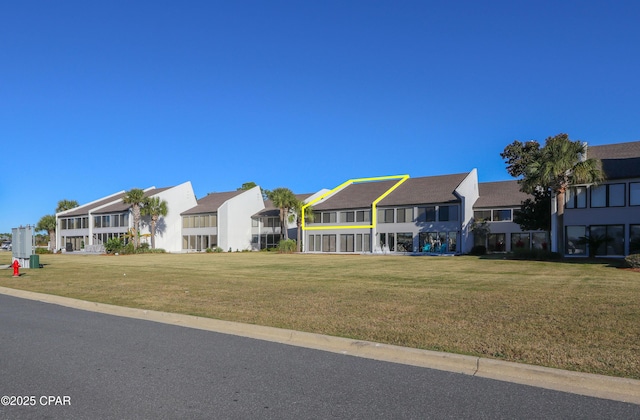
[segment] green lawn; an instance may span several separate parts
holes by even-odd
[[[15,288],[119,305],[196,315],[220,319],[265,325],[419,348],[452,352],[573,370],[640,379],[640,273],[619,269],[605,262],[536,262],[470,257],[346,256],[328,255],[283,255],[272,253],[224,253],[220,254],[161,254],[126,256],[40,255],[44,269],[23,270],[20,279],[12,278],[10,270],[2,270],[0,286]],[[9,264],[10,254],[1,253],[0,264]]]

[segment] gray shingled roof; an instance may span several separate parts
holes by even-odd
[[[201,199],[197,200],[198,205],[181,213],[181,215],[201,214],[208,213],[213,213],[218,211],[219,207],[223,205],[226,201],[236,196],[245,192],[244,190],[239,190],[235,191],[216,193],[211,193]]]
[[[92,210],[96,208],[107,204],[113,202],[115,202],[122,199],[126,192],[121,192],[111,197],[96,201],[96,202],[91,204],[82,206],[72,210],[68,212],[60,217],[71,217],[86,216]]]
[[[473,208],[486,208],[509,207],[516,207],[520,206],[521,202],[532,196],[520,191],[520,186],[516,180],[489,182],[479,183],[479,197],[475,204],[474,202]]]
[[[113,204],[103,208],[98,211],[94,212],[94,214],[122,213],[126,211],[131,208],[131,204],[125,204],[122,200],[122,196],[123,198],[126,193],[121,196],[119,200],[118,200]],[[173,187],[165,187],[163,188],[157,188],[145,191],[144,197],[149,197],[157,194],[164,191],[169,189]]]
[[[619,179],[640,177],[640,141],[635,142],[621,143],[607,145],[593,146],[588,146],[587,155],[590,158],[596,158],[602,160],[602,168],[606,175],[606,179]]]
[[[271,200],[266,200],[264,203],[265,207],[264,209],[251,216],[253,217],[272,217],[279,216],[279,209],[275,207]],[[298,201],[303,201],[313,195],[312,193],[307,193],[305,194],[294,194]]]
[[[380,202],[378,206],[389,206],[410,205],[430,203],[441,203],[456,202],[460,200],[453,192],[469,173],[458,174],[415,178],[408,179]],[[370,207],[373,202],[395,184],[399,180],[384,180],[386,181],[367,182],[352,184],[313,206],[315,210],[353,209]]]

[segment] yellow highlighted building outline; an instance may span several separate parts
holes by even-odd
[[[409,175],[395,175],[393,176],[388,176],[352,179],[351,179],[341,184],[337,187],[329,191],[306,204],[302,208],[301,214],[302,224],[301,226],[303,230],[321,230],[344,229],[352,229],[375,228],[377,223],[377,215],[376,208],[377,204],[409,178]],[[321,200],[327,196],[344,188],[351,184],[356,183],[390,180],[391,179],[398,179],[400,180],[371,203],[371,219],[372,223],[368,225],[328,226],[305,226],[305,209]]]

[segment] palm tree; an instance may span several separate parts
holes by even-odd
[[[141,209],[144,205],[145,201],[144,191],[142,189],[134,188],[126,192],[122,200],[126,204],[130,204],[132,208],[133,218],[133,225],[132,232],[134,247],[136,250],[139,246],[139,230],[141,215]]]
[[[146,216],[150,216],[151,222],[150,224],[151,228],[151,248],[155,248],[156,225],[160,216],[166,217],[168,213],[168,203],[164,200],[162,200],[158,197],[151,197],[146,200],[141,210],[141,214]]]
[[[75,208],[79,206],[78,202],[74,200],[70,200],[64,199],[59,201],[56,209],[56,213],[58,213]]]
[[[50,240],[50,244],[49,249],[54,252],[56,248],[56,217],[53,215],[44,215],[39,221],[36,226],[36,231],[47,231]]]
[[[269,192],[269,198],[280,211],[281,238],[288,239],[287,224],[287,215],[293,211],[298,201],[294,194],[289,188],[279,187]]]
[[[555,136],[547,138],[544,147],[540,149],[540,153],[538,157],[526,166],[522,183],[524,191],[531,192],[540,187],[549,189],[556,198],[557,212],[557,232],[558,250],[562,253],[564,249],[564,225],[563,221],[566,191],[573,184],[587,184],[598,183],[604,179],[604,175],[601,169],[600,162],[596,159],[586,159],[586,146],[580,141],[571,141],[567,134],[559,134]]]

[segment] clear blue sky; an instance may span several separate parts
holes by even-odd
[[[464,172],[478,168],[480,182],[509,179],[499,153],[514,140],[539,140],[563,132],[594,145],[640,140],[640,1],[347,1],[310,0],[282,1],[5,1],[0,4],[0,137],[4,155],[0,191],[0,233],[22,224],[35,224],[44,214],[52,214],[59,199],[72,199],[82,204],[125,189],[169,186],[191,181],[198,198],[209,192],[233,190],[251,180],[268,189],[285,186],[299,193],[334,187],[348,178],[403,174],[414,177]]]

